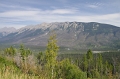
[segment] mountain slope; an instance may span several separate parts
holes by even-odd
[[[93,22],[88,23],[78,22],[55,22],[53,23],[45,23],[37,25],[31,26],[27,26],[18,30],[18,31],[11,33],[6,36],[5,36],[0,39],[0,43],[5,43],[18,44],[23,43],[27,45],[45,46],[46,46],[48,37],[49,37],[49,33],[53,30],[55,31],[57,35],[58,45],[61,46],[67,47],[82,48],[88,48],[111,47],[120,47],[120,28],[112,25],[105,24]]]
[[[16,31],[17,30],[13,27],[8,27],[10,28],[6,27],[3,27],[5,28],[0,28],[0,38],[2,38],[4,36],[8,35],[8,34]]]

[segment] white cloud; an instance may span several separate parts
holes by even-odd
[[[93,8],[97,8],[99,6],[95,5],[87,5],[87,7]]]
[[[27,10],[17,10],[7,11],[0,13],[0,17],[3,17],[1,18],[0,19],[0,26],[12,26],[17,28],[25,26],[28,24],[32,24],[31,22],[41,23],[42,22],[58,22],[71,21],[86,22],[99,22],[103,23],[112,24],[118,26],[120,26],[120,22],[119,24],[120,18],[120,13],[109,14],[97,15],[93,15],[91,14],[90,16],[84,15],[85,16],[80,15],[80,12],[76,9],[60,9],[48,10],[34,9],[30,8]],[[21,22],[22,21],[21,25],[20,23],[18,23],[16,22]],[[10,24],[5,24],[7,23],[12,23]],[[26,23],[26,21],[28,22],[30,23]]]
[[[57,14],[72,14],[77,12],[77,10],[67,9],[58,9],[54,10],[50,13]]]
[[[38,9],[34,10],[17,10],[2,12],[0,13],[0,17],[14,17],[12,18],[16,17],[20,17],[24,16],[22,17],[26,16],[24,17],[31,16],[41,15],[50,14],[72,14],[77,12],[77,10],[72,9],[74,10],[70,9],[62,9],[48,10],[39,10],[41,9],[37,10]]]
[[[3,17],[13,17],[14,18],[15,17],[28,16],[36,15],[38,12],[36,11],[10,11],[1,13],[0,12],[0,16]]]
[[[115,13],[111,14],[108,14],[100,16],[98,17],[102,19],[103,18],[104,19],[108,19],[106,20],[110,19],[113,20],[111,19],[115,20],[113,19],[120,19],[120,13]]]
[[[54,3],[60,2],[58,4],[61,4],[62,2],[62,6],[57,5],[57,3],[55,6],[52,2],[50,3],[46,3],[46,1],[41,1],[25,0],[19,1],[13,0],[11,1],[11,2],[7,2],[7,1],[3,3],[1,1],[0,6],[0,28],[5,26],[10,27],[12,26],[18,28],[28,25],[33,23],[33,24],[37,23],[46,22],[59,22],[70,21],[87,22],[98,22],[110,24],[115,25],[120,27],[120,13],[118,13],[120,8],[119,5],[119,0],[115,1],[96,1],[93,2],[89,1],[84,3],[84,0],[83,2],[75,1],[80,3],[73,3],[77,5],[70,5],[72,4],[71,1],[67,0],[56,0],[58,1]],[[93,8],[95,12],[92,12],[91,8],[92,10]],[[92,13],[96,13],[96,15],[92,14]],[[22,4],[18,3],[20,2],[24,4]],[[47,8],[47,10],[43,9],[46,8]],[[110,10],[113,9],[114,7],[114,10]],[[13,3],[12,5],[12,1],[13,1]],[[53,5],[50,4],[52,3]],[[68,4],[69,3],[71,4]],[[49,6],[51,7],[48,7]],[[36,7],[38,8],[35,8]],[[105,12],[102,12],[103,11]],[[110,13],[111,12],[113,13]],[[105,13],[107,14],[104,14]]]

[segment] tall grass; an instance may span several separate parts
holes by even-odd
[[[15,73],[13,69],[13,71],[8,69],[4,70],[5,69],[1,69],[0,72],[0,79],[38,79],[38,77],[34,76],[31,75],[31,76],[27,74],[19,73]]]
[[[27,69],[23,70],[29,71],[27,70],[28,68],[29,70],[33,70],[31,71],[35,73],[26,73],[20,68],[12,61],[8,58],[1,56],[0,57],[0,79],[49,79],[43,74],[42,70],[41,72],[38,72],[42,69],[38,68],[33,69],[35,68],[34,67],[32,63],[31,64],[27,64]]]
[[[18,70],[16,72],[16,68],[15,70],[12,66],[12,68],[8,66],[7,66],[0,68],[0,79],[49,79],[43,75],[38,75],[25,73],[21,72]]]

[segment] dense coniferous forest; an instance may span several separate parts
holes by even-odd
[[[86,51],[86,54],[58,54],[59,50],[59,48],[57,45],[56,35],[54,34],[53,34],[49,37],[48,42],[48,43],[45,51],[43,52],[39,51],[39,53],[35,54],[31,50],[27,48],[22,44],[21,44],[19,48],[15,48],[12,46],[9,47],[5,49],[1,50],[0,55],[0,79],[120,79],[120,64],[119,51],[117,52],[98,53],[93,53],[92,50],[88,49],[90,50]]]

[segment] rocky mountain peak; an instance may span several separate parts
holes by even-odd
[[[18,44],[23,43],[29,45],[36,45],[45,46],[47,42],[47,41],[50,31],[54,30],[55,31],[57,35],[58,45],[61,46],[68,47],[83,48],[94,47],[92,48],[101,47],[108,47],[106,46],[114,47],[119,46],[120,40],[120,27],[117,27],[112,25],[99,23],[93,22],[86,23],[82,22],[54,22],[50,23],[45,23],[34,25],[27,26],[16,31],[16,32],[8,34],[7,36],[4,36],[0,38],[0,43],[11,43]]]

